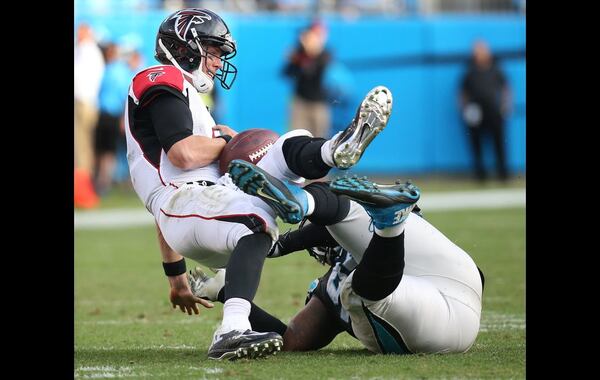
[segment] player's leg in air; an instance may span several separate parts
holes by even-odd
[[[392,111],[392,96],[390,90],[383,86],[377,86],[368,93],[358,107],[354,118],[347,128],[328,140],[318,137],[312,137],[308,131],[296,130],[281,136],[257,166],[241,160],[234,160],[230,163],[228,171],[234,183],[247,194],[254,195],[266,202],[287,223],[298,223],[306,216],[311,215],[318,220],[323,213],[332,214],[331,210],[315,209],[315,204],[327,205],[329,198],[322,188],[323,184],[310,184],[302,190],[292,185],[301,183],[305,179],[316,179],[325,177],[332,168],[348,169],[357,163],[369,144],[386,126]],[[315,198],[323,198],[323,200],[315,202]]]

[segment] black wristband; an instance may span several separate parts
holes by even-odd
[[[162,263],[164,271],[166,276],[177,276],[182,274],[186,272],[186,265],[185,260],[183,257],[182,259],[176,262],[168,263]]]
[[[232,138],[232,136],[225,134],[224,135],[216,136],[216,138],[221,138],[225,140],[227,144]]]

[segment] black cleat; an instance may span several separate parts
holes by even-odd
[[[229,360],[231,361],[243,358],[254,359],[276,354],[276,352],[280,351],[283,345],[283,340],[281,336],[274,332],[267,332],[263,333],[247,330],[243,332],[239,330],[233,330],[223,334],[216,335],[208,351],[208,358],[215,360]]]
[[[346,177],[338,178],[330,183],[330,189],[335,193],[345,195],[361,204],[372,218],[375,226],[380,229],[393,226],[403,222],[415,207],[417,202],[420,198],[420,189],[409,182],[403,183],[399,181],[392,185],[385,185],[374,183],[365,177],[361,178],[354,176],[350,178]]]

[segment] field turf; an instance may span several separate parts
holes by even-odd
[[[424,216],[452,240],[471,254],[486,275],[482,322],[479,336],[470,351],[464,354],[397,356],[371,354],[349,335],[341,334],[325,349],[309,353],[280,353],[274,357],[255,361],[219,362],[207,360],[206,352],[222,314],[222,306],[217,303],[214,309],[202,309],[200,315],[190,316],[172,308],[168,300],[168,283],[162,271],[161,261],[153,226],[110,230],[75,230],[75,378],[230,379],[453,379],[525,379],[525,208],[512,209],[426,212]],[[286,322],[302,307],[309,283],[327,270],[304,252],[300,252],[281,258],[267,260],[255,302]],[[130,205],[130,201],[115,200],[114,206]],[[195,264],[188,260],[188,268]],[[283,232],[290,226],[282,226]]]

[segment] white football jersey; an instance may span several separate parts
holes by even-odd
[[[164,150],[158,146],[151,147],[145,146],[137,132],[134,123],[136,111],[152,98],[152,91],[160,88],[180,92],[186,99],[192,115],[194,135],[213,137],[212,127],[216,125],[206,106],[194,87],[185,80],[181,72],[175,66],[160,65],[150,67],[141,71],[134,77],[130,86],[128,102],[125,112],[125,130],[127,145],[127,158],[134,189],[148,210],[153,213],[153,204],[159,195],[168,190],[172,190],[182,183],[201,180],[216,182],[220,176],[217,161],[204,167],[188,170],[179,169],[170,162]]]

